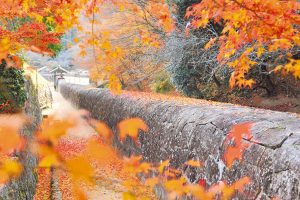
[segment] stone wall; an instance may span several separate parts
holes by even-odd
[[[204,163],[204,167],[200,169],[186,168],[182,170],[193,183],[204,178],[209,185],[225,179],[229,184],[244,176],[249,176],[253,182],[247,188],[244,194],[237,194],[237,199],[269,199],[276,197],[283,199],[300,199],[300,118],[296,114],[271,111],[240,106],[185,98],[178,98],[145,93],[125,92],[121,95],[117,96],[104,89],[93,89],[64,83],[60,85],[60,92],[76,106],[88,110],[94,118],[102,120],[109,124],[115,132],[117,123],[123,119],[131,117],[141,117],[150,127],[149,133],[139,135],[141,146],[137,147],[128,137],[123,145],[115,133],[115,143],[122,152],[128,155],[134,153],[142,154],[145,160],[155,162],[170,159],[173,166],[180,168],[184,162],[190,159],[199,159]],[[250,146],[245,152],[243,162],[235,162],[233,167],[226,168],[222,160],[224,152],[224,141],[232,125],[244,122],[253,122],[252,133],[254,142],[250,142]]]
[[[27,148],[25,151],[17,153],[16,155],[20,160],[23,165],[24,169],[20,177],[16,180],[10,182],[0,189],[0,200],[32,200],[34,196],[37,180],[37,175],[34,170],[37,164],[36,158],[31,154]],[[26,84],[26,88],[28,96],[27,106],[25,108],[25,113],[32,119],[31,123],[26,125],[21,132],[22,135],[30,140],[36,128],[39,124],[41,120],[41,114],[40,105],[37,98],[36,90],[30,80],[27,80]]]

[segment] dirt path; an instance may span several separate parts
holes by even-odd
[[[74,113],[79,110],[75,108],[71,105],[71,103],[64,99],[60,93],[51,89],[53,101],[52,108],[43,111],[43,115],[50,115],[54,114],[54,115],[62,118],[67,117],[69,117],[67,115],[71,113]],[[80,120],[76,127],[69,132],[69,136],[83,138],[88,138],[92,136],[97,134],[93,128],[89,126],[87,122],[83,119],[81,120]]]
[[[88,198],[91,200],[117,200],[122,199],[122,195],[125,189],[120,183],[121,181],[117,179],[119,177],[115,177],[111,174],[105,178],[101,176],[101,181],[97,181],[97,186],[93,188],[88,188]],[[75,147],[80,148],[81,143],[91,137],[95,137],[97,134],[93,128],[83,119],[81,119],[75,128],[69,131],[68,135],[62,139],[70,146],[74,146],[74,151],[81,151]],[[51,109],[44,110],[43,113],[44,116],[47,115],[55,114],[55,116],[63,117],[67,117],[68,114],[73,113],[77,110],[56,91],[52,90],[53,100],[53,105]],[[62,176],[57,178],[59,184],[66,180],[62,180]],[[70,198],[66,194],[62,194],[62,199]],[[61,191],[62,193],[66,191]]]

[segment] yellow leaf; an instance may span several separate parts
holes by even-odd
[[[22,165],[18,162],[14,160],[8,159],[6,159],[2,164],[1,168],[6,171],[9,175],[9,176],[14,177],[18,176],[21,173],[22,169]]]
[[[138,44],[140,40],[138,37],[135,37],[133,40],[133,44]]]
[[[143,156],[132,156],[129,158],[124,158],[125,170],[126,171],[130,172],[134,172],[140,165],[140,164],[142,157]]]
[[[180,179],[175,179],[169,180],[164,183],[164,185],[167,191],[171,192],[175,192],[180,195],[184,194],[185,190],[184,185],[186,184],[186,180],[182,177],[178,178]]]
[[[261,56],[265,51],[265,49],[263,47],[259,47],[257,50],[257,56],[260,57],[261,57]]]
[[[126,10],[125,9],[124,5],[120,4],[119,6],[119,10],[122,11]]]
[[[212,200],[215,198],[213,198],[215,194],[211,193],[213,192],[205,191],[205,190],[202,186],[198,185],[193,185],[191,184],[187,186],[187,190],[195,197],[198,199],[208,200]]]
[[[8,180],[9,182],[9,177],[7,173],[3,170],[0,169],[0,184],[5,184]]]
[[[123,140],[128,136],[129,136],[135,141],[137,141],[139,130],[141,130],[145,132],[146,132],[150,129],[148,127],[142,119],[138,118],[130,118],[132,119],[127,119],[122,121],[118,124],[118,128],[120,135],[120,139]]]
[[[244,55],[248,55],[253,51],[254,47],[250,47],[246,48],[246,49],[244,53]]]
[[[248,87],[251,89],[252,87],[255,83],[256,82],[252,79],[248,79],[250,80],[244,80],[244,84],[243,85],[245,88]]]
[[[75,38],[72,40],[76,43],[80,42],[79,41],[79,38]]]
[[[102,43],[101,46],[104,50],[110,50],[111,46],[110,42],[108,41],[106,41]]]
[[[59,162],[56,155],[55,154],[51,154],[46,156],[39,162],[39,167],[44,168],[49,168],[53,166],[58,166],[59,164]]]
[[[39,15],[35,15],[35,20],[36,18],[37,22],[42,23],[43,19],[43,16]]]
[[[210,48],[215,42],[217,38],[211,38],[209,42],[205,45],[204,49],[206,49],[206,50]]]
[[[0,162],[0,183],[4,183],[8,181],[11,178],[15,178],[19,176],[20,175],[23,168],[21,164],[18,162],[14,160],[8,159],[3,160],[5,161]]]
[[[113,67],[111,66],[105,66],[104,69],[107,73],[108,72],[112,71]]]
[[[300,60],[293,60],[291,59],[290,61],[292,66],[290,71],[292,72],[296,79],[300,79]]]
[[[19,135],[19,131],[22,127],[26,120],[25,116],[21,115],[0,115],[0,122],[1,120],[0,127],[0,142],[1,140],[0,144],[0,155],[3,154],[7,154],[13,152],[14,150],[21,149],[24,143],[23,138]]]
[[[162,174],[166,167],[168,167],[170,162],[168,161],[170,160],[166,160],[162,162],[158,168],[159,173]]]
[[[123,195],[123,200],[136,200],[136,197],[130,192],[124,192]]]
[[[154,178],[150,178],[146,179],[145,184],[146,185],[151,187],[152,188],[156,186],[159,182],[159,178],[155,177]]]
[[[56,143],[57,143],[59,138],[63,136],[67,133],[69,129],[74,127],[75,126],[77,122],[75,118],[72,118],[76,116],[74,116],[67,119],[55,119],[55,117],[53,116],[49,116],[46,120],[45,118],[41,126],[41,132],[39,132],[38,137],[41,140],[50,141],[55,144]]]
[[[54,23],[54,21],[53,17],[46,17],[46,22],[48,23],[52,23],[50,24]]]
[[[22,8],[25,9],[23,10],[27,12],[30,8],[32,8],[36,7],[36,2],[35,1],[27,0],[23,0],[22,4]]]
[[[101,165],[103,165],[107,164],[113,159],[117,159],[118,157],[115,151],[108,145],[101,144],[99,141],[91,140],[88,144],[86,149],[87,155],[91,156],[93,159],[95,161]]]
[[[187,165],[194,167],[201,167],[202,165],[202,163],[200,161],[190,160],[186,162],[186,166]]]
[[[98,134],[103,137],[104,140],[105,138],[105,141],[109,141],[113,135],[112,131],[108,126],[108,125],[103,122],[98,121],[94,120],[90,120],[92,121],[90,122],[95,129]]]
[[[243,177],[235,182],[231,185],[227,185],[226,183],[221,183],[215,186],[210,188],[210,191],[215,193],[222,193],[222,199],[231,199],[233,195],[234,195],[236,191],[243,192],[245,186],[251,182],[251,180],[247,177]]]
[[[108,87],[112,92],[112,93],[116,94],[120,94],[122,90],[122,86],[119,80],[116,75],[114,75],[114,74],[110,76],[109,81]]]
[[[105,140],[109,140],[112,136],[113,132],[112,131],[106,123],[92,119],[90,122],[93,127],[100,136],[102,136]]]
[[[136,170],[136,173],[148,173],[152,168],[151,164],[146,162],[142,162]]]
[[[276,66],[274,70],[275,73],[279,72],[283,67],[282,65],[278,65],[280,66]]]
[[[74,179],[76,181],[82,180],[88,183],[93,183],[94,171],[91,165],[88,161],[84,156],[79,156],[77,157],[76,157],[66,160],[66,165],[67,169],[70,174]]]
[[[85,55],[86,57],[87,53],[85,50],[81,50],[80,52],[80,56],[84,57]]]
[[[294,43],[299,46],[300,46],[300,37],[298,36],[294,36],[293,39]]]

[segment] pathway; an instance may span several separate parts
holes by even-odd
[[[88,199],[93,200],[113,200],[122,199],[123,192],[127,190],[123,187],[120,183],[119,177],[115,177],[111,174],[107,175],[102,174],[101,179],[97,181],[97,185],[94,189],[89,188],[88,193]],[[80,151],[81,143],[91,137],[95,137],[97,134],[93,128],[83,119],[81,119],[75,128],[73,128],[63,140],[65,141],[67,146],[72,146],[74,149],[74,151]],[[71,113],[76,113],[77,109],[73,107],[70,103],[61,96],[61,94],[53,90],[52,89],[53,101],[53,108],[49,109],[43,111],[43,115],[49,115],[53,114],[59,117],[67,117],[67,115]],[[60,190],[67,190],[70,186],[64,178],[60,175],[62,177],[55,177],[56,181],[58,181],[58,186],[60,183]],[[68,193],[71,191],[60,191],[63,200],[68,199],[72,199]],[[99,169],[99,171],[104,171],[107,169]]]

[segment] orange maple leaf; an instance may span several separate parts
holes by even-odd
[[[120,139],[123,141],[128,136],[129,136],[136,142],[137,142],[139,130],[141,130],[145,132],[146,132],[150,129],[148,127],[142,119],[138,118],[130,118],[132,119],[128,119],[121,121],[118,125],[118,127],[120,135]]]
[[[25,116],[21,115],[0,115],[0,122],[1,120],[0,127],[0,140],[6,142],[1,142],[0,145],[0,154],[7,154],[11,153],[15,150],[20,150],[23,146],[24,142],[23,138],[19,135],[19,132],[26,120]]]
[[[59,138],[67,134],[68,130],[72,128],[76,125],[77,122],[73,115],[70,119],[57,119],[53,116],[51,116],[46,119],[45,118],[41,126],[41,130],[38,134],[38,139],[41,141],[49,141],[55,144],[58,142]]]
[[[247,123],[238,124],[233,126],[231,130],[227,136],[225,142],[228,146],[228,147],[225,152],[224,156],[224,160],[225,160],[227,166],[230,167],[232,166],[234,161],[237,160],[242,160],[243,152],[248,148],[250,144],[245,142],[243,138],[251,139],[251,131],[252,123],[247,122]]]
[[[8,181],[9,179],[18,177],[22,171],[23,168],[21,164],[17,161],[7,158],[1,162],[0,163],[0,184],[2,184]]]
[[[105,165],[109,163],[113,160],[119,159],[118,158],[117,154],[114,150],[114,149],[107,145],[101,144],[99,141],[95,140],[90,140],[87,145],[86,150],[86,154],[88,155],[95,161],[100,165]]]
[[[109,127],[108,125],[103,122],[95,120],[90,120],[91,125],[92,125],[98,134],[103,137],[104,140],[108,142],[108,140],[109,142],[112,136],[113,136],[113,132],[112,131]]]
[[[81,155],[83,156],[79,156],[66,160],[66,165],[67,169],[74,181],[78,182],[79,181],[83,181],[86,183],[94,183],[93,176],[94,178],[94,170],[93,168],[85,156]]]
[[[125,165],[124,170],[127,172],[136,174],[143,173],[147,173],[151,170],[153,169],[151,164],[147,162],[141,162],[142,158],[142,156],[132,156],[129,158],[124,158],[124,163]]]
[[[236,191],[243,192],[245,186],[251,182],[252,181],[248,178],[250,177],[244,177],[233,183],[234,184],[229,185],[225,182],[221,182],[214,185],[209,188],[207,192],[210,194],[212,194],[214,196],[217,194],[221,194],[222,196],[221,200],[222,199],[229,199],[234,195]]]

